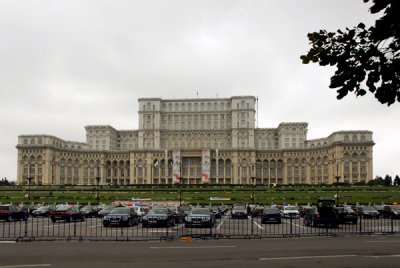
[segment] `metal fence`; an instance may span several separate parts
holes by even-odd
[[[244,219],[232,219],[229,213],[216,220],[212,227],[200,228],[186,228],[184,223],[178,223],[172,226],[164,227],[143,227],[141,223],[131,227],[104,227],[101,218],[88,218],[84,221],[70,222],[57,222],[53,223],[49,218],[36,218],[30,217],[23,221],[0,221],[0,240],[7,240],[28,241],[35,240],[109,240],[124,241],[157,240],[188,239],[192,238],[213,239],[246,238],[270,238],[298,236],[326,236],[347,235],[400,234],[400,220],[388,218],[370,219],[359,218],[356,224],[340,224],[337,228],[325,227],[314,227],[305,225],[303,218],[283,218],[280,224],[274,223],[262,224],[260,217],[248,217]]]

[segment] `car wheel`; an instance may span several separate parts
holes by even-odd
[[[278,220],[277,223],[280,224],[282,223],[281,220]]]
[[[109,227],[109,223],[103,222],[103,226],[105,227]]]
[[[54,224],[56,221],[56,219],[55,218],[51,218],[51,220]]]
[[[86,218],[85,216],[82,216],[81,221],[84,222],[85,222]]]
[[[133,225],[133,219],[129,219],[127,223],[128,227],[132,227]]]
[[[8,216],[6,221],[10,222],[14,220],[13,219],[12,216]]]
[[[67,218],[66,221],[67,222],[72,222],[73,220],[72,216],[71,216]]]

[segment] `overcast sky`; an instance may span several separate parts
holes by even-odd
[[[308,122],[308,139],[323,138],[338,130],[373,130],[374,146],[374,175],[400,175],[400,105],[384,106],[374,99],[372,95],[357,98],[351,95],[340,101],[336,100],[336,91],[327,87],[334,69],[313,64],[302,65],[299,57],[310,49],[306,33],[323,29],[332,31],[354,26],[361,22],[372,25],[377,17],[369,14],[370,3],[364,4],[362,0],[282,0],[170,1],[115,1],[71,1],[0,0],[0,177],[15,180],[17,161],[17,136],[24,134],[50,134],[66,140],[85,142],[85,125],[108,124],[118,129],[138,129],[138,97],[185,98],[198,98],[229,97],[239,95],[253,95],[259,98],[259,127],[268,128],[277,127],[280,122]]]

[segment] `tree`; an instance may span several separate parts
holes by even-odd
[[[395,185],[400,185],[400,179],[399,175],[396,175],[396,176],[393,183]]]
[[[349,92],[353,92],[358,96],[362,96],[367,93],[366,88],[373,94],[377,100],[383,104],[391,105],[396,101],[400,102],[400,0],[372,0],[373,4],[370,9],[371,14],[375,14],[383,11],[384,15],[375,22],[375,26],[368,28],[362,22],[352,29],[346,28],[346,31],[328,32],[324,30],[307,34],[308,38],[312,47],[307,54],[300,57],[303,64],[307,64],[311,62],[318,63],[322,66],[328,65],[337,67],[335,74],[331,77],[330,88],[337,88],[337,99],[341,99],[346,96]],[[365,3],[371,0],[363,0]]]
[[[384,185],[384,179],[381,177],[378,176],[374,179],[369,181],[367,184],[370,186]]]
[[[385,186],[389,186],[392,185],[392,177],[388,175],[386,175],[384,180],[384,184]]]

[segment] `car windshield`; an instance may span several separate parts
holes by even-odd
[[[400,206],[394,206],[392,207],[394,211],[396,211],[400,212]]]
[[[0,210],[9,210],[9,207],[7,206],[0,206]]]
[[[87,207],[83,207],[82,210],[83,211],[91,211],[94,209],[91,207],[85,206]]]
[[[298,210],[297,209],[296,207],[285,207],[285,210],[294,211]]]
[[[246,210],[246,208],[243,204],[243,206],[234,206],[233,209],[236,210]]]
[[[275,213],[279,213],[279,209],[275,208],[265,208],[264,211],[264,213],[271,214]]]
[[[111,214],[127,214],[129,210],[129,208],[121,207],[117,207],[119,208],[115,208],[111,210]]]
[[[375,211],[377,210],[372,207],[364,207],[361,209],[365,212],[377,212]]]
[[[58,211],[67,211],[68,209],[68,207],[59,207],[55,210]]]
[[[49,207],[45,206],[41,207],[40,207],[36,210],[41,211],[45,211],[49,210]]]
[[[109,206],[107,206],[103,208],[102,211],[110,211],[115,207]]]
[[[166,214],[168,213],[168,209],[164,208],[156,208],[152,209],[149,213],[150,214]]]
[[[210,214],[210,210],[205,208],[194,208],[196,209],[192,209],[191,214],[208,214],[206,215]]]

